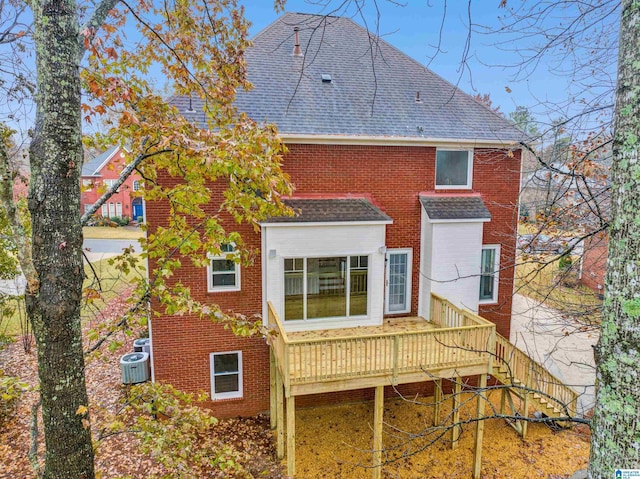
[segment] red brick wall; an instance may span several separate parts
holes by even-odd
[[[83,214],[85,210],[85,205],[92,205],[105,191],[101,189],[98,193],[98,188],[103,184],[103,180],[119,178],[120,174],[126,163],[119,150],[109,162],[100,172],[101,177],[82,177],[82,180],[88,179],[93,181],[94,187],[86,191],[84,185],[81,197],[81,213]],[[115,204],[119,201],[122,205],[122,217],[127,216],[135,220],[132,216],[132,202],[134,198],[130,195],[133,193],[133,182],[141,179],[140,175],[134,171],[127,179],[119,189],[106,203],[113,203],[115,212]],[[95,215],[101,216],[101,209],[99,209]]]
[[[289,174],[298,194],[318,193],[331,194],[370,194],[377,205],[393,218],[394,223],[386,228],[386,243],[389,248],[413,247],[413,262],[412,314],[417,314],[419,276],[421,207],[418,198],[420,192],[434,190],[436,148],[430,147],[393,147],[314,145],[300,145],[292,144],[282,166]],[[183,317],[162,317],[153,321],[153,342],[156,380],[169,381],[178,387],[189,391],[210,390],[209,353],[241,349],[243,353],[244,373],[244,399],[212,403],[215,415],[226,416],[241,414],[249,415],[269,408],[269,369],[268,350],[262,339],[247,340],[234,337],[219,326]],[[515,255],[515,229],[517,214],[515,207],[518,193],[520,162],[519,151],[510,159],[503,150],[475,149],[474,156],[473,191],[481,193],[483,201],[492,214],[492,221],[484,224],[484,244],[501,244],[501,261],[503,268],[500,273],[499,305],[481,307],[480,313],[497,323],[499,332],[508,337],[513,285],[513,262]],[[258,257],[252,267],[241,267],[242,292],[207,293],[206,269],[197,269],[185,262],[178,274],[180,281],[189,286],[195,299],[218,303],[223,308],[249,314],[261,313],[261,265]],[[166,220],[166,205],[157,202],[147,204],[147,215],[151,230]],[[248,247],[260,247],[260,236],[246,226],[239,229]],[[365,399],[371,393],[364,390],[325,396],[350,400]],[[301,405],[309,404],[310,398],[300,399]],[[423,385],[408,389],[429,388]]]
[[[602,234],[587,239],[584,243],[584,251],[582,261],[582,273],[581,280],[582,284],[588,287],[598,293],[604,294],[604,287],[606,264],[608,253],[608,235]]]

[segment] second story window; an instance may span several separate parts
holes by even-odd
[[[472,185],[473,157],[472,150],[460,150],[438,149],[436,155],[436,174],[435,189],[471,189]]]
[[[134,180],[133,183],[133,191],[139,191],[140,187],[140,181],[138,180]]]
[[[240,291],[240,265],[235,261],[236,253],[234,245],[228,244],[221,247],[222,252],[220,256],[211,256],[208,271],[208,292],[229,291]]]

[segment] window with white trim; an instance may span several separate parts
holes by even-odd
[[[243,394],[242,361],[242,351],[230,351],[224,352],[210,353],[211,391],[211,396],[213,400],[241,398]]]
[[[101,216],[105,218],[108,217],[107,205],[105,202],[101,207]]]
[[[132,185],[133,187],[133,191],[139,191],[140,189],[140,181],[138,180],[134,180]]]
[[[221,246],[222,254],[219,256],[210,256],[210,260],[208,268],[208,292],[229,291],[240,291],[240,264],[236,261],[237,253],[233,244],[227,244]]]
[[[482,249],[480,283],[479,299],[480,303],[495,303],[498,299],[498,280],[500,249],[500,245],[483,245]]]
[[[366,316],[368,312],[368,285],[369,257],[365,255],[312,258],[284,258],[284,317],[285,321],[330,318],[345,318]]]
[[[472,150],[438,149],[436,153],[436,174],[435,189],[470,189],[472,186],[473,154]]]
[[[91,191],[94,183],[92,179],[83,179],[82,182],[83,187],[83,191]]]

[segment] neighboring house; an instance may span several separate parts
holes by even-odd
[[[119,177],[122,170],[126,165],[121,147],[113,147],[84,163],[82,170],[82,192],[81,197],[82,213],[86,212]],[[141,188],[141,177],[134,171],[121,186],[95,214],[107,218],[122,218],[127,217],[135,221],[144,218],[144,207],[143,198],[134,194]]]
[[[261,250],[253,266],[243,267],[224,257],[212,258],[209,267],[199,269],[184,261],[174,278],[190,288],[193,298],[249,315],[261,314],[265,325],[276,332],[271,338],[239,338],[223,327],[190,316],[168,317],[157,303],[151,324],[154,378],[189,391],[210,390],[212,407],[217,416],[248,415],[271,409],[273,425],[278,427],[278,455],[282,453],[283,401],[287,403],[287,433],[293,434],[294,405],[364,399],[393,393],[392,384],[405,393],[430,392],[434,380],[456,376],[473,376],[480,384],[492,370],[497,332],[509,338],[521,155],[518,142],[524,135],[512,124],[349,19],[287,13],[258,34],[246,54],[248,75],[254,89],[238,96],[237,106],[255,120],[275,123],[288,149],[283,165],[297,191],[287,202],[298,214],[293,217],[272,218],[262,223],[259,235],[248,225],[237,226],[247,247]],[[155,202],[146,205],[150,232],[167,223],[167,203]],[[203,122],[196,101],[178,96],[173,103],[191,120]],[[213,184],[211,212],[216,212],[221,191]],[[158,176],[159,183],[171,181],[166,173]],[[498,358],[507,350],[501,345]]]

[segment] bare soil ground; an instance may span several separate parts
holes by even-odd
[[[299,478],[370,478],[373,403],[358,403],[298,410],[296,419],[297,469]],[[433,409],[430,405],[431,398],[423,398],[424,405],[414,405],[400,399],[387,400],[385,404],[385,465],[383,478],[470,478],[473,454],[475,426],[471,423],[464,425],[458,448],[452,451],[449,432],[435,442],[433,436],[408,440],[432,424]],[[541,424],[530,424],[528,437],[524,441],[502,420],[493,419],[486,421],[483,445],[482,478],[567,478],[577,470],[587,467],[589,448],[588,430],[582,427],[556,432]],[[280,479],[284,477],[284,463],[275,459],[275,451],[268,418],[261,416],[255,418],[223,420],[211,430],[207,440],[230,444],[239,452],[243,466],[257,478]],[[35,392],[28,392],[20,400],[13,415],[0,429],[0,478],[35,478],[28,461],[30,410],[36,399]],[[113,478],[126,475],[132,478],[147,478],[153,473],[162,473],[162,468],[154,458],[143,454],[136,448],[137,440],[135,434],[122,434],[97,444],[97,466],[103,478]],[[115,411],[124,392],[120,383],[119,357],[132,349],[129,345],[90,361],[87,367],[87,384],[92,404],[91,411],[94,431],[99,431],[105,411]],[[0,352],[0,369],[33,385],[37,383],[35,354],[25,354],[18,340]],[[126,306],[121,298],[128,297],[124,294],[112,301],[104,311],[109,316],[117,315]],[[476,405],[474,400],[462,414],[463,419],[470,417]],[[227,472],[221,472],[216,477],[230,477]],[[448,414],[448,404],[443,409],[443,418]],[[39,448],[42,455],[42,434]]]

